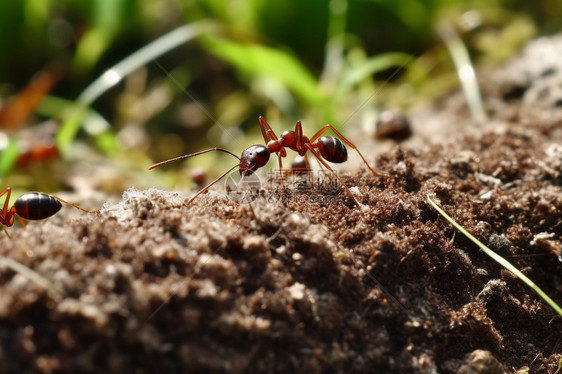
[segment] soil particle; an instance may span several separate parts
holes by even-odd
[[[496,90],[486,87],[492,118],[485,124],[475,125],[457,105],[443,111],[440,104],[412,119],[413,138],[374,159],[373,144],[359,146],[375,167],[389,175],[388,179],[374,176],[367,170],[342,170],[342,177],[363,206],[355,207],[346,190],[332,178],[314,184],[305,177],[287,182],[281,197],[276,182],[264,185],[249,205],[234,202],[218,189],[205,194],[186,207],[190,194],[130,188],[117,205],[106,204],[98,216],[87,215],[59,226],[50,221],[32,224],[0,238],[0,371],[5,373],[298,372],[502,373],[528,370],[534,373],[554,373],[562,356],[562,320],[525,285],[490,259],[442,219],[426,200],[429,194],[464,227],[519,268],[555,300],[562,304],[561,220],[562,112],[554,100],[533,105],[534,76],[521,61],[536,48],[532,46],[504,69],[512,74],[495,73]],[[47,283],[37,283],[33,277],[8,265],[9,258],[41,276]],[[442,132],[421,132],[423,122],[441,123]],[[538,70],[543,83],[557,75]],[[520,71],[526,78],[516,82],[509,81]],[[559,37],[549,40],[561,52]]]
[[[497,360],[489,351],[481,350],[475,350],[467,357],[463,365],[458,369],[458,374],[503,374],[507,372],[503,367]]]

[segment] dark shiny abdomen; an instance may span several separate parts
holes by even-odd
[[[57,213],[62,208],[62,204],[57,200],[48,194],[37,192],[31,192],[33,193],[28,193],[21,196],[15,201],[16,213],[21,217],[28,220],[41,220],[49,217]]]
[[[330,136],[323,136],[317,141],[323,145],[319,149],[321,154],[323,158],[330,162],[335,163],[344,163],[347,159],[347,151],[345,146],[341,140],[337,138]]]

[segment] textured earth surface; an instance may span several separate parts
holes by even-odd
[[[106,204],[99,215],[87,215],[62,223],[55,219],[26,226],[0,238],[0,373],[294,372],[299,373],[329,372],[340,373],[386,372],[407,373],[556,373],[562,358],[562,318],[516,277],[504,270],[446,222],[427,202],[428,194],[472,234],[506,258],[562,305],[562,58],[562,38],[539,39],[501,70],[482,74],[482,86],[489,117],[483,124],[471,121],[462,95],[455,94],[411,115],[414,136],[402,143],[366,141],[357,143],[370,163],[390,177],[376,177],[358,162],[339,173],[362,206],[358,207],[335,179],[289,178],[281,195],[276,181],[266,183],[245,204],[225,195],[219,187],[185,206],[192,193],[127,190],[118,204]],[[371,150],[378,148],[387,149],[377,156]]]

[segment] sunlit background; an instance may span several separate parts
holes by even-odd
[[[277,133],[292,129],[297,119],[302,119],[306,134],[312,134],[328,122],[347,134],[353,127],[371,137],[379,114],[388,108],[405,113],[421,102],[437,98],[459,87],[458,73],[446,43],[448,36],[461,42],[476,67],[498,64],[512,56],[531,38],[558,32],[562,25],[562,2],[555,0],[530,1],[378,0],[286,0],[282,1],[254,0],[89,0],[5,0],[0,3],[0,188],[13,187],[16,195],[33,189],[51,193],[63,190],[75,193],[82,200],[88,198],[103,202],[106,195],[118,195],[126,188],[193,186],[192,179],[216,176],[236,162],[227,155],[210,153],[187,162],[148,172],[147,166],[158,161],[215,146],[225,147],[237,154],[253,143],[263,143],[257,120],[262,114]]]

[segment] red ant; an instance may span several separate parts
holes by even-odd
[[[21,224],[25,226],[23,219],[32,220],[42,220],[50,217],[57,213],[62,207],[62,203],[72,206],[87,213],[99,213],[99,211],[88,211],[76,205],[63,200],[55,196],[40,192],[32,192],[24,194],[17,199],[11,209],[7,210],[11,194],[11,188],[9,187],[0,193],[0,197],[7,194],[0,216],[0,224],[11,227],[14,223],[16,213]]]
[[[303,133],[301,121],[297,121],[294,131],[285,131],[278,138],[264,118],[260,116],[259,121],[261,131],[266,145],[253,145],[245,149],[239,157],[228,150],[216,147],[195,153],[181,156],[158,163],[149,167],[150,170],[168,163],[192,157],[212,151],[218,151],[227,153],[237,158],[240,162],[232,167],[197,193],[188,201],[187,205],[238,166],[241,177],[251,175],[258,169],[266,165],[270,158],[270,154],[275,153],[278,157],[280,170],[282,170],[282,158],[287,156],[286,148],[293,150],[300,156],[304,158],[304,168],[302,161],[297,165],[293,166],[294,171],[300,173],[304,170],[308,170],[307,152],[311,152],[322,165],[332,172],[344,187],[357,206],[360,204],[340,177],[326,162],[341,163],[347,161],[347,150],[344,143],[353,149],[355,149],[367,167],[375,176],[388,177],[373,170],[356,146],[348,140],[331,125],[326,125],[309,139]],[[331,129],[338,137],[322,136],[326,131]]]

